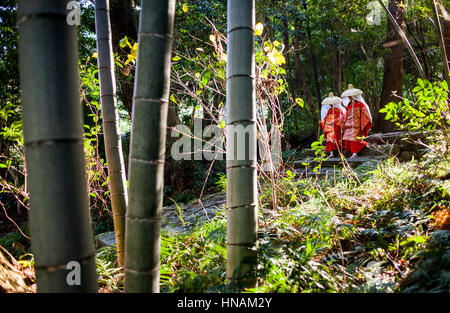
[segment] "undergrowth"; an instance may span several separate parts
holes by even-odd
[[[446,177],[450,168],[450,159],[428,154],[422,162],[414,161],[402,164],[393,159],[380,163],[369,163],[356,170],[358,179],[347,176],[333,177],[324,180],[298,179],[290,172],[279,185],[289,187],[281,200],[285,205],[276,210],[261,207],[259,214],[258,264],[256,268],[257,287],[248,289],[244,292],[448,292],[450,281],[449,219],[450,185]],[[165,234],[162,240],[162,290],[166,292],[220,292],[228,290],[225,279],[226,249],[226,219],[223,214],[210,222],[188,233],[170,237]],[[270,203],[269,192],[263,195],[263,203]],[[436,158],[439,158],[440,169],[436,168]]]
[[[285,175],[278,183],[286,192],[278,197],[281,204],[276,211],[267,203],[271,203],[270,192],[262,193],[257,246],[256,287],[243,290],[248,292],[450,292],[450,184],[448,178],[450,171],[450,157],[430,153],[421,161],[400,163],[393,158],[381,163],[368,163],[355,170],[356,176],[342,175],[319,180],[310,179],[298,179],[292,172]],[[231,291],[225,277],[226,265],[226,212],[219,212],[214,219],[187,232],[178,234],[162,232],[161,243],[161,291],[192,293]],[[123,288],[123,270],[117,267],[115,246],[99,248],[96,255],[100,292],[121,292]]]

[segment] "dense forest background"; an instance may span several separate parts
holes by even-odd
[[[288,112],[284,120],[282,141],[285,150],[307,146],[318,138],[318,121],[321,101],[331,92],[340,95],[350,83],[362,90],[374,116],[374,126],[372,132],[387,132],[393,130],[393,125],[378,111],[391,101],[401,101],[392,95],[393,90],[400,97],[410,97],[419,77],[432,81],[443,79],[443,66],[430,6],[427,1],[389,1],[389,8],[403,29],[422,66],[425,77],[418,70],[410,53],[400,42],[400,38],[379,5],[372,1],[256,1],[257,14],[255,19],[264,26],[263,35],[258,39],[257,56],[259,99],[268,96],[280,105],[283,112]],[[217,116],[216,122],[220,123],[225,97],[226,1],[177,1],[176,24],[173,52],[173,67],[171,87],[171,104],[168,120],[169,128],[182,123],[192,126],[194,117],[203,118],[206,125]],[[121,131],[127,141],[130,131],[135,59],[139,8],[139,1],[111,1],[111,15],[113,47],[117,63],[116,69],[120,115]],[[2,120],[2,127],[7,130],[1,144],[4,157],[8,159],[11,155],[10,148],[20,128],[20,93],[18,77],[17,32],[15,25],[16,1],[6,1],[1,8],[1,87],[2,114],[9,117]],[[81,24],[79,28],[79,54],[82,86],[82,101],[85,106],[85,123],[92,129],[98,122],[90,116],[92,108],[98,104],[98,81],[95,73],[97,65],[93,56],[96,50],[95,35],[94,6],[88,1],[81,1]],[[445,42],[449,48],[450,27],[448,20],[442,19]],[[183,184],[183,176],[168,185],[176,188],[176,184]],[[100,144],[100,154],[104,155]],[[269,91],[267,96],[263,88]]]
[[[364,92],[364,98],[370,107],[374,122],[371,133],[388,133],[400,130],[402,123],[401,119],[393,120],[391,110],[381,110],[392,102],[401,104],[404,99],[418,99],[417,86],[447,81],[443,56],[430,1],[420,0],[384,1],[409,41],[410,51],[377,1],[319,0],[256,0],[256,95],[262,111],[268,110],[267,120],[276,119],[282,129],[281,143],[284,160],[320,139],[319,123],[321,102],[331,92],[338,96],[351,84]],[[168,122],[167,151],[176,139],[169,136],[173,126],[184,125],[193,130],[196,119],[200,121],[203,127],[213,124],[225,127],[226,87],[225,73],[227,44],[226,40],[227,0],[177,0],[172,55],[172,65]],[[27,222],[28,200],[22,129],[18,53],[18,33],[16,25],[17,1],[5,0],[0,5],[0,217],[0,236],[4,236],[0,243],[16,257],[27,255],[30,246]],[[78,28],[80,88],[80,102],[83,107],[85,136],[84,147],[87,163],[87,176],[94,233],[98,234],[113,230],[108,177],[102,128],[96,45],[94,5],[89,1],[81,0],[81,22]],[[140,0],[110,0],[110,12],[120,126],[126,168],[128,161],[140,8]],[[225,171],[225,161],[174,161],[167,152],[164,176],[164,205],[182,204],[205,195],[223,191]],[[441,129],[447,137],[448,116],[441,112],[437,123],[419,124],[404,123],[406,130],[423,131]],[[444,9],[440,16],[447,61],[450,59],[450,18]],[[264,207],[274,209],[278,205],[273,198],[283,201],[283,195],[275,196],[271,190],[262,195],[269,204]],[[436,206],[427,206],[430,210],[438,207],[448,212],[448,194],[443,193],[443,200],[435,200]],[[194,290],[204,291],[207,284],[221,284],[210,277],[208,282],[196,283]],[[119,288],[119,281],[105,279],[109,289]],[[348,290],[339,284],[329,283],[326,288],[337,290]],[[415,237],[403,245],[423,244],[422,239]],[[450,1],[445,0],[437,3],[450,11]],[[285,190],[302,190],[302,186],[293,184]],[[287,177],[281,178],[282,184],[294,183]],[[319,194],[320,188],[312,187],[312,194]],[[439,173],[444,182],[448,180],[448,175]],[[381,173],[377,183],[383,185],[382,178]],[[349,200],[349,206],[360,205]],[[341,243],[351,245],[348,238]],[[263,253],[271,254],[269,246]]]

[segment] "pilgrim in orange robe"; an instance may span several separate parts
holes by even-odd
[[[372,126],[372,120],[371,122],[370,112],[367,112],[366,106],[361,102],[354,100],[347,106],[346,120],[344,125],[343,142],[345,148],[352,153],[357,153],[361,151],[368,143],[363,140],[357,138],[365,137],[367,136]]]
[[[328,111],[326,116],[320,123],[320,125],[323,130],[326,137],[326,146],[325,151],[329,152],[330,151],[335,151],[342,148],[342,144],[341,140],[342,136],[342,127],[344,118],[344,113],[339,109],[335,107],[331,107]]]

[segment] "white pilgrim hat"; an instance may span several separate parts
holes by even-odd
[[[348,90],[347,90],[340,96],[343,97],[358,96],[362,94],[363,92],[361,90],[354,88],[352,84],[349,84],[348,86]]]
[[[322,105],[325,105],[338,104],[342,102],[342,99],[339,97],[333,95],[335,94],[331,93],[330,93],[328,97],[323,100]]]

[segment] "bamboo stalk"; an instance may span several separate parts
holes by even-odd
[[[83,152],[82,113],[79,96],[77,28],[67,24],[67,1],[20,0],[17,21],[19,28],[19,53],[23,111],[24,141],[31,206],[30,215],[30,228],[32,240],[32,250],[35,257],[35,268],[39,292],[97,292],[95,253],[90,222],[88,196],[86,182],[86,168]],[[66,268],[71,261],[76,261],[79,266]]]
[[[175,4],[175,0],[143,0],[139,30],[139,44],[135,83],[133,115],[129,169],[129,205],[126,216],[125,261],[125,291],[130,292],[159,292],[160,246],[160,241],[163,188],[163,174],[165,154],[167,116],[169,92],[171,51]]]
[[[258,197],[257,192],[256,132],[255,76],[254,39],[255,15],[255,5],[254,0],[228,0],[228,36],[227,89],[227,229],[227,278],[229,282],[236,282],[245,286],[253,284],[252,279],[247,279],[255,262],[255,252],[254,247],[256,242]],[[248,144],[244,138],[248,135]],[[245,152],[243,156],[239,157],[241,152]],[[247,130],[247,135],[242,130]]]
[[[387,16],[390,20],[396,29],[399,35],[402,39],[414,62],[419,71],[420,74],[422,78],[426,79],[426,75],[421,64],[410,43],[403,31],[401,27],[400,27],[391,13],[382,0],[378,0],[378,1],[382,7],[386,12]]]
[[[102,110],[105,146],[106,156],[110,186],[111,201],[119,266],[123,266],[124,262],[124,245],[125,223],[125,217],[127,201],[127,195],[125,170],[121,139],[119,129],[119,122],[116,99],[116,89],[112,43],[111,27],[109,13],[109,0],[95,0],[95,18],[97,42],[97,50],[98,54],[97,58],[100,82],[100,91]]]

